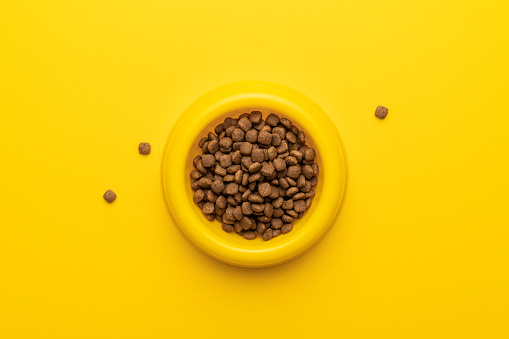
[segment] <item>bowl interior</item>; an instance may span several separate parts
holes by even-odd
[[[264,120],[271,113],[277,114],[281,118],[287,118],[296,126],[306,134],[306,145],[315,149],[316,156],[315,161],[318,165],[320,170],[322,170],[322,166],[320,150],[316,147],[313,138],[297,119],[284,113],[261,107],[244,107],[232,111],[226,112],[212,120],[196,135],[192,136],[194,140],[186,160],[185,173],[186,194],[187,192],[186,200],[192,207],[192,211],[198,215],[200,222],[196,227],[202,228],[205,231],[212,232],[216,240],[230,247],[241,248],[248,250],[265,249],[272,247],[277,247],[298,237],[308,227],[313,227],[313,223],[308,222],[313,215],[314,210],[320,202],[320,193],[322,190],[323,182],[321,172],[318,176],[317,186],[313,188],[315,195],[312,205],[304,214],[303,218],[295,220],[292,231],[286,234],[281,235],[268,241],[263,241],[260,235],[255,240],[247,240],[233,232],[229,233],[222,230],[221,223],[216,220],[211,222],[206,220],[201,210],[193,201],[193,192],[191,188],[191,180],[189,174],[194,168],[192,163],[195,156],[202,154],[201,149],[198,145],[202,138],[207,136],[208,132],[214,132],[215,126],[223,122],[226,117],[236,118],[242,114],[257,110],[262,112]]]

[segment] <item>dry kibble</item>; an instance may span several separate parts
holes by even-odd
[[[276,229],[276,230],[281,228],[283,225],[283,221],[279,218],[275,218],[271,220],[271,224],[272,228]]]
[[[285,234],[290,232],[293,228],[292,224],[285,224],[281,229],[282,234]]]
[[[244,140],[245,133],[242,129],[238,128],[235,128],[232,133],[232,140],[235,142],[239,142]]]
[[[287,118],[280,118],[274,113],[269,114],[264,121],[261,111],[253,111],[249,113],[243,113],[237,118],[228,117],[199,141],[198,145],[202,152],[193,159],[194,168],[189,174],[194,203],[200,208],[205,218],[210,221],[217,220],[225,232],[238,234],[249,240],[255,239],[258,235],[265,241],[289,232],[293,229],[293,223],[304,216],[306,210],[311,206],[315,193],[313,187],[317,185],[319,168],[315,160],[315,150],[306,145],[306,135]]]
[[[222,226],[222,228],[224,231],[229,233],[233,231],[234,229],[232,225],[223,223]]]
[[[256,228],[256,233],[260,234],[258,235],[263,235],[264,233],[267,228],[266,224],[261,222],[258,222]]]
[[[281,118],[280,120],[280,124],[286,128],[289,129],[291,129],[293,125],[292,126],[292,122],[288,119],[284,118]]]
[[[380,119],[384,119],[388,114],[388,108],[387,108],[383,106],[378,106],[375,111],[375,116]]]
[[[116,194],[111,190],[109,189],[104,193],[103,197],[108,203],[112,203],[116,198]]]
[[[245,133],[245,141],[251,143],[256,143],[258,138],[258,131],[254,130],[256,129],[251,129]]]
[[[286,164],[285,160],[284,160],[280,158],[276,158],[275,160],[274,158],[273,164],[275,168],[277,171],[281,171],[285,169],[286,168]]]
[[[259,111],[252,111],[250,115],[250,119],[251,123],[256,125],[260,123],[262,120],[262,113]]]
[[[256,149],[252,151],[251,158],[253,162],[260,162],[264,161],[265,157],[264,154],[263,149]]]
[[[295,202],[291,199],[287,200],[285,200],[281,206],[282,208],[286,210],[293,209],[294,203]]]
[[[286,191],[286,195],[287,197],[291,197],[295,194],[299,192],[299,189],[296,187],[291,187]]]
[[[234,194],[238,193],[238,184],[234,183],[230,183],[226,185],[225,190],[224,190],[226,194],[230,195],[234,195]]]
[[[294,218],[290,216],[285,214],[280,218],[282,219],[284,223],[290,223],[290,224],[294,222]]]
[[[245,142],[241,145],[240,149],[240,153],[243,155],[250,155],[252,151],[253,145],[251,143]]]
[[[295,157],[291,156],[287,156],[285,159],[285,161],[288,167],[289,166],[294,166],[298,164],[298,160]]]
[[[151,153],[151,144],[147,142],[141,142],[139,145],[139,153],[143,155],[147,155]]]
[[[307,161],[313,161],[315,157],[315,153],[314,149],[310,148],[307,148],[304,154],[304,159]]]
[[[307,179],[311,179],[313,177],[314,173],[314,172],[311,166],[309,165],[305,165],[302,169],[302,173],[306,180]]]
[[[243,234],[243,237],[248,240],[252,240],[256,238],[257,236],[257,234],[253,231],[248,231]]]
[[[208,151],[212,154],[215,154],[219,149],[219,142],[216,140],[212,140],[214,141],[209,142],[207,147]]]
[[[266,121],[267,125],[275,127],[276,126],[277,126],[280,120],[278,116],[272,113],[267,116]]]
[[[297,179],[300,175],[302,170],[300,166],[296,165],[297,166],[290,166],[288,169],[288,177],[292,178],[293,179]]]
[[[210,214],[214,212],[214,204],[210,202],[206,202],[203,207],[203,209],[202,209],[204,214]]]
[[[261,144],[266,145],[270,145],[272,140],[272,134],[268,132],[262,130],[258,135],[258,142]]]
[[[305,201],[301,200],[298,200],[294,202],[294,210],[297,212],[304,212],[305,208],[306,209],[305,205]]]
[[[240,119],[238,123],[238,125],[242,131],[246,132],[251,129],[252,125],[251,121],[247,118],[245,117],[241,119]]]
[[[271,193],[271,187],[269,183],[263,183],[258,186],[258,191],[261,197],[265,197],[270,195]]]
[[[262,165],[258,162],[256,162],[252,164],[249,167],[249,173],[255,173],[259,171],[262,167]]]
[[[270,240],[273,236],[273,229],[271,228],[267,229],[263,234],[262,238],[265,242],[266,241]]]
[[[210,167],[214,166],[216,160],[215,159],[214,155],[210,154],[204,154],[202,157],[202,162],[203,166],[207,168]]]

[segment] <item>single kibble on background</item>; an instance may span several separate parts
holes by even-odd
[[[388,114],[388,108],[387,108],[383,106],[378,106],[375,111],[375,116],[380,119],[384,119]]]
[[[298,219],[302,218],[306,210],[310,208],[315,194],[313,189],[318,183],[318,165],[315,161],[316,151],[307,145],[304,131],[300,131],[290,120],[271,113],[264,120],[261,111],[241,114],[238,118],[227,117],[222,124],[216,125],[213,132],[207,130],[207,136],[200,139],[198,146],[202,153],[193,158],[193,169],[190,173],[193,201],[202,211],[205,218],[212,222],[216,219],[226,233],[234,232],[248,240],[253,240],[259,236],[266,241],[293,230],[293,223]]]
[[[139,145],[139,153],[143,155],[147,155],[151,153],[151,144],[146,142],[141,142]]]
[[[108,203],[112,203],[116,198],[116,194],[111,190],[108,190],[104,193],[103,197]]]

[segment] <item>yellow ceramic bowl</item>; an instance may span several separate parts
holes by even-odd
[[[321,108],[308,97],[288,87],[273,83],[256,81],[247,81],[226,85],[213,90],[195,101],[179,118],[170,132],[163,157],[162,176],[164,192],[171,216],[181,231],[197,248],[216,259],[229,264],[246,267],[263,267],[277,265],[293,259],[310,249],[323,237],[334,223],[340,211],[345,196],[347,183],[347,164],[345,150],[338,132],[331,120]],[[192,159],[201,152],[197,142],[210,131],[227,116],[236,116],[252,110],[261,110],[265,118],[271,112],[290,119],[298,128],[305,131],[308,144],[316,150],[318,163],[320,170],[315,198],[311,206],[302,219],[296,221],[292,231],[266,242],[259,238],[249,241],[235,234],[224,232],[217,221],[208,222],[193,201],[193,192],[190,187],[190,173],[193,169]]]

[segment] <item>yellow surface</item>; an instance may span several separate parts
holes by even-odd
[[[298,91],[272,82],[260,81],[241,81],[219,87],[203,95],[184,111],[172,128],[164,150],[162,176],[164,194],[173,220],[187,238],[199,249],[222,262],[245,267],[267,267],[287,262],[309,250],[320,241],[335,223],[343,203],[347,186],[347,161],[345,151],[337,130],[326,113],[314,102]],[[289,118],[294,126],[306,132],[306,144],[318,151],[314,160],[320,168],[313,203],[302,218],[293,223],[292,233],[275,238],[270,241],[263,241],[260,237],[251,241],[247,241],[233,232],[229,233],[224,232],[218,223],[212,224],[205,219],[202,212],[193,202],[193,192],[189,175],[193,169],[193,159],[200,154],[199,141],[229,116],[238,117],[241,113],[259,110],[265,119],[270,113],[276,113],[281,117]]]
[[[0,338],[138,337],[301,338],[509,338],[509,234],[508,217],[509,167],[508,156],[509,1],[365,1],[5,1],[0,2],[0,136],[1,140],[0,287]],[[223,84],[250,78],[283,83],[312,97],[331,117],[343,137],[349,160],[350,178],[347,200],[335,227],[319,245],[299,259],[277,267],[253,270],[229,266],[211,259],[191,246],[171,223],[161,192],[160,165],[165,138],[180,112],[204,92]],[[147,158],[136,153],[139,141],[151,141],[154,152]],[[390,114],[383,122],[372,116],[376,105],[387,105]],[[116,191],[119,198],[110,206],[100,197],[108,187]]]

